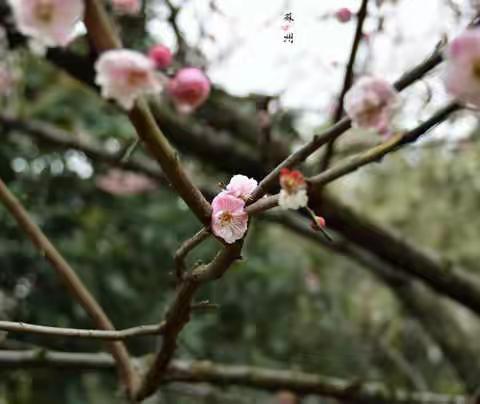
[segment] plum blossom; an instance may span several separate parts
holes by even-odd
[[[231,178],[229,183],[226,188],[226,190],[229,194],[246,201],[248,200],[258,184],[256,180],[252,178],[249,178],[243,175],[236,175]]]
[[[350,9],[345,7],[342,7],[335,12],[335,16],[338,21],[342,23],[344,23],[349,22],[352,16],[352,13]]]
[[[211,226],[214,234],[224,240],[228,243],[231,244],[240,239],[245,235],[248,224],[248,215],[244,209],[245,205],[245,201],[232,195],[227,192],[223,191],[214,198],[212,202],[212,207]]]
[[[164,69],[171,65],[172,61],[172,53],[170,49],[164,45],[158,44],[150,48],[149,53],[149,57],[154,63],[157,69]]]
[[[281,188],[278,205],[283,209],[298,209],[307,206],[308,198],[305,179],[302,173],[297,170],[291,170],[287,168],[283,168],[280,173],[280,182]]]
[[[446,52],[447,65],[445,77],[444,78],[447,91],[461,102],[479,107],[480,105],[480,28],[474,28],[466,31],[454,39],[450,44]]]
[[[345,110],[347,114],[352,120],[352,126],[367,129],[375,129],[381,134],[385,135],[389,134],[390,128],[390,124],[398,94],[394,87],[386,81],[382,79],[368,76],[364,76],[358,80],[346,94],[345,99]]]
[[[141,0],[112,0],[112,5],[114,9],[118,14],[129,15],[133,15],[138,14],[141,10],[141,4],[142,6]]]
[[[179,111],[183,113],[190,113],[202,104],[207,99],[210,92],[210,81],[202,71],[197,68],[190,67],[186,68],[183,68],[178,71],[174,78],[171,79],[168,85],[168,91],[173,100],[174,103]]]
[[[74,39],[76,31],[76,24],[82,20],[84,12],[84,0],[9,0],[13,13],[17,28],[23,34],[32,38],[37,47],[41,46],[44,47],[66,46]]]
[[[96,76],[95,82],[101,86],[102,96],[106,98],[113,99],[125,109],[130,110],[133,106],[136,99],[143,95],[151,93],[159,93],[162,89],[161,83],[156,76],[153,62],[141,53],[135,51],[123,49],[106,51],[100,56],[95,65]]]

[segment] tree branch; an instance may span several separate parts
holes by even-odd
[[[165,136],[156,123],[148,105],[145,100],[140,99],[129,113],[130,119],[135,128],[140,139],[144,142],[151,153],[159,163],[169,181],[177,192],[201,222],[206,225],[209,223],[211,209],[210,205],[190,179],[181,166],[178,155],[169,143]],[[103,6],[98,0],[86,0],[85,25],[97,52],[118,48],[122,45],[113,29]]]
[[[344,107],[344,99],[347,92],[350,88],[352,84],[354,75],[354,67],[358,49],[363,35],[363,26],[367,16],[368,0],[363,0],[357,14],[357,24],[347,65],[345,71],[342,88],[338,100],[334,113],[332,121],[333,123],[337,123],[342,118]],[[328,168],[331,158],[333,157],[335,140],[331,140],[327,145],[320,164],[320,173]]]
[[[307,183],[316,187],[316,192],[319,193],[319,188],[364,166],[374,162],[377,162],[386,155],[397,150],[406,145],[415,141],[429,130],[449,117],[450,114],[460,109],[460,106],[456,103],[450,103],[438,111],[427,120],[410,131],[393,136],[388,140],[383,143],[353,157],[346,159],[345,163],[341,163],[336,166],[313,177],[307,179]],[[247,207],[248,214],[257,214],[265,210],[275,207],[278,203],[278,194],[262,199]]]
[[[202,228],[193,236],[182,244],[176,252],[174,258],[175,265],[176,269],[176,273],[177,281],[181,281],[183,279],[183,275],[186,269],[185,262],[186,256],[197,246],[203,241],[210,236],[210,232],[208,228]]]
[[[172,362],[168,369],[164,382],[210,383],[214,385],[225,386],[234,385],[269,391],[288,390],[303,395],[315,395],[333,398],[354,403],[365,404],[466,404],[470,402],[468,397],[464,396],[443,395],[429,392],[412,392],[401,390],[394,390],[380,383],[356,381],[352,381],[296,371],[265,369],[250,366],[228,365],[222,365],[209,362],[196,362],[177,360]],[[29,368],[89,370],[110,370],[113,366],[112,358],[105,354],[85,353],[73,353],[37,350],[28,351],[0,351],[0,368],[11,369],[22,369]]]
[[[25,333],[65,337],[72,337],[84,339],[115,340],[121,340],[137,336],[154,335],[162,334],[164,329],[164,322],[157,325],[142,325],[121,330],[116,331],[100,330],[92,330],[69,328],[65,328],[37,325],[20,322],[0,321],[0,330],[4,331],[20,333]]]
[[[90,316],[99,329],[113,331],[114,328],[111,322],[103,310],[81,281],[74,271],[63,257],[56,249],[37,225],[31,219],[27,212],[22,205],[9,190],[3,181],[0,178],[0,200],[10,212],[17,222],[19,226],[26,234],[37,248],[42,256],[45,256],[52,265],[57,274],[71,294]],[[131,366],[127,349],[121,342],[109,342],[107,345],[113,356],[117,362],[121,380],[129,393],[136,383],[136,374]]]
[[[319,135],[315,135],[310,142],[307,143],[279,163],[276,168],[266,175],[252,195],[251,204],[260,198],[272,188],[276,182],[281,169],[287,167],[291,167],[302,162],[319,148],[328,142],[336,139],[351,127],[351,120],[347,118],[343,118],[338,122]],[[432,55],[420,64],[400,77],[393,85],[399,92],[413,83],[439,64],[443,59],[442,53],[441,49],[436,49]]]
[[[446,301],[442,301],[440,296],[424,286],[420,282],[410,278],[399,272],[388,263],[368,252],[360,249],[345,241],[336,238],[335,242],[327,242],[321,234],[312,230],[306,221],[292,215],[265,215],[266,220],[275,222],[333,252],[356,262],[362,267],[372,273],[375,277],[388,286],[390,290],[408,313],[417,320],[425,331],[439,347],[469,392],[473,393],[477,391],[480,377],[480,367],[477,361],[471,359],[480,357],[480,344],[465,333],[457,320],[456,315]]]

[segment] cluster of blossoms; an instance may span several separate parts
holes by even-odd
[[[257,181],[242,175],[234,175],[231,179],[225,190],[221,192],[213,199],[212,204],[211,228],[214,234],[230,244],[240,239],[245,235],[248,225],[248,215],[245,209],[245,204],[257,186]]]
[[[165,86],[169,95],[180,113],[190,113],[204,103],[210,92],[210,81],[200,69],[191,67],[181,68],[172,79],[156,70],[167,68],[172,61],[172,55],[168,48],[162,45],[157,45],[150,50],[148,57],[139,52],[125,49],[108,51],[103,53],[95,64],[96,76],[96,82],[101,88],[103,97],[114,100],[128,111],[132,108],[136,99],[142,95],[151,94],[159,94]]]
[[[142,95],[151,94],[159,94],[165,86],[174,104],[180,112],[191,112],[200,106],[207,99],[210,92],[210,82],[206,76],[200,69],[189,67],[180,69],[172,79],[157,71],[167,69],[172,64],[172,53],[168,48],[162,45],[157,45],[150,49],[148,57],[137,51],[122,49],[111,50],[101,54],[95,65],[96,73],[96,82],[101,88],[102,95],[106,98],[115,100],[119,105],[128,110],[132,108],[136,99]],[[8,0],[12,8],[17,27],[22,34],[30,37],[37,50],[58,46],[65,47],[73,40],[78,32],[78,24],[82,21],[85,10],[84,0]],[[137,14],[141,9],[141,0],[111,0],[114,10],[119,13],[126,14]]]

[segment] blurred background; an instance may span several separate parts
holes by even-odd
[[[351,380],[379,381],[391,387],[454,394],[475,391],[480,369],[473,355],[480,352],[479,321],[470,311],[396,271],[366,248],[360,249],[349,240],[348,231],[331,230],[334,243],[327,245],[301,217],[273,212],[252,222],[242,262],[233,266],[222,280],[206,285],[197,297],[220,305],[218,310],[195,314],[179,339],[178,358],[298,370]],[[75,62],[77,79],[61,69],[76,58],[90,59],[85,37],[80,37],[66,53],[51,50],[45,58],[33,55],[13,31],[8,8],[0,5],[0,22],[3,27],[1,62],[14,84],[0,99],[0,175],[90,288],[118,328],[159,322],[174,293],[173,255],[178,246],[200,228],[196,219],[169,189],[156,183],[137,167],[112,168],[131,146],[136,134],[125,116],[77,78],[91,83],[91,70]],[[338,0],[257,1],[209,0],[173,1],[145,0],[141,17],[116,17],[126,46],[142,51],[161,41],[176,51],[176,66],[191,65],[204,68],[215,87],[207,103],[191,116],[179,116],[164,98],[154,112],[198,185],[213,193],[235,173],[259,177],[281,157],[331,124],[353,38],[360,1]],[[419,142],[328,186],[327,193],[339,210],[376,225],[427,254],[479,277],[480,207],[480,152],[478,118],[472,111],[462,111],[440,125]],[[477,2],[457,0],[371,0],[354,70],[356,76],[373,73],[393,81],[463,29],[478,11]],[[66,327],[90,328],[91,322],[61,286],[47,262],[37,252],[5,210],[0,207],[0,319]],[[120,401],[113,371],[0,370],[0,404],[82,403],[115,403]],[[189,386],[166,385],[149,403],[332,403],[336,401],[313,396],[294,397],[237,387]],[[447,101],[440,66],[403,92],[396,127],[399,131],[414,127]],[[104,349],[99,342],[12,334],[0,338],[0,350],[39,347],[62,351],[97,352]],[[333,162],[381,142],[374,134],[351,130],[338,142]],[[146,355],[160,344],[156,337],[141,337],[127,341],[134,356]],[[210,239],[190,257],[190,264],[211,258],[218,245]],[[283,17],[292,12],[294,43],[284,42]],[[149,159],[139,146],[128,160],[151,168]],[[351,21],[340,22],[334,14],[343,6],[353,11]],[[321,152],[310,157],[303,171],[317,172]],[[93,145],[105,153],[96,157],[81,149],[83,144]],[[21,125],[12,125],[5,116],[20,116]]]

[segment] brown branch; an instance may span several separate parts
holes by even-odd
[[[408,132],[394,136],[389,140],[360,154],[349,159],[344,163],[337,166],[329,170],[310,178],[308,182],[317,187],[331,182],[364,166],[374,162],[377,162],[387,154],[391,153],[408,144],[414,142],[432,128],[445,120],[454,112],[461,108],[457,103],[450,103],[438,111],[427,120],[412,130]]]
[[[178,283],[183,279],[183,275],[186,269],[185,262],[186,256],[197,246],[203,241],[210,236],[210,232],[208,228],[204,228],[199,231],[193,236],[182,244],[176,252],[174,258],[176,272],[176,276]]]
[[[267,369],[250,366],[228,365],[223,365],[210,362],[195,362],[179,360],[174,360],[169,367],[164,382],[208,383],[221,386],[228,386],[233,385],[275,392],[281,390],[288,390],[301,395],[316,395],[324,397],[328,397],[360,404],[466,404],[470,402],[469,397],[457,395],[445,395],[428,392],[413,392],[397,389],[393,389],[377,382],[350,381],[326,376],[296,371]],[[103,370],[110,370],[113,366],[112,358],[105,354],[87,353],[75,353],[35,350],[28,351],[0,351],[0,368],[11,369],[41,368],[46,369]]]
[[[178,287],[176,295],[165,316],[165,328],[162,345],[160,350],[156,355],[151,365],[142,380],[142,384],[134,397],[139,401],[143,400],[154,392],[164,377],[168,366],[173,356],[176,349],[176,343],[178,335],[189,320],[191,303],[198,288],[205,282],[221,277],[235,260],[239,259],[240,252],[242,247],[242,242],[238,242],[230,246],[223,248],[209,264],[196,268],[188,275],[184,276],[182,281]]]
[[[114,331],[113,325],[101,307],[94,298],[74,271],[41,230],[32,220],[22,205],[10,191],[0,178],[0,200],[15,219],[20,227],[26,234],[37,248],[42,256],[46,257],[68,290],[94,321],[98,328],[103,330]],[[118,369],[123,384],[126,388],[129,394],[134,387],[136,382],[136,375],[130,363],[128,351],[124,345],[120,342],[109,342],[107,345],[118,365]]]
[[[348,61],[345,71],[342,87],[333,116],[332,122],[337,123],[342,118],[344,107],[344,99],[347,92],[350,88],[352,84],[354,75],[354,67],[359,46],[363,36],[363,26],[367,16],[368,0],[363,0],[357,14],[357,24]],[[334,152],[335,139],[332,139],[327,145],[320,163],[320,172],[327,169],[333,156]]]
[[[167,178],[177,192],[201,222],[206,225],[209,223],[211,209],[210,205],[190,179],[181,166],[178,155],[169,143],[165,136],[156,123],[148,105],[145,100],[140,99],[129,113],[130,119],[136,130],[139,137],[145,144],[151,153],[161,166]],[[112,27],[103,5],[97,0],[86,0],[85,24],[90,37],[98,53],[99,52],[120,47],[121,43]]]
[[[457,111],[461,107],[456,103],[450,103],[438,111],[427,120],[409,132],[401,133],[391,137],[391,138],[383,143],[353,157],[346,159],[346,161],[337,165],[326,171],[308,179],[307,182],[318,189],[323,186],[356,170],[361,167],[378,161],[386,155],[393,152],[406,145],[415,141],[429,130],[449,117],[451,113]],[[257,214],[278,205],[278,195],[274,195],[262,199],[249,206],[246,210],[251,214]]]
[[[325,144],[336,139],[351,127],[351,122],[349,118],[344,118],[319,135],[315,135],[312,140],[287,157],[273,170],[262,180],[253,194],[250,202],[253,203],[274,187],[281,169],[285,167],[292,167],[302,162],[319,148]],[[393,85],[399,92],[413,83],[439,64],[440,64],[443,58],[441,49],[436,49],[433,54],[420,64],[401,76]]]
[[[306,221],[296,215],[277,215],[267,214],[262,218],[281,225],[299,235],[335,253],[346,257],[372,273],[375,277],[388,286],[390,290],[408,313],[417,320],[425,331],[441,350],[469,392],[477,392],[480,375],[480,365],[471,359],[480,357],[480,345],[476,339],[468,335],[461,327],[451,306],[437,294],[417,281],[401,273],[389,264],[372,254],[336,237],[335,242],[327,242],[323,236],[317,232],[312,230]]]
[[[93,330],[69,328],[65,328],[46,326],[37,325],[20,322],[0,321],[0,330],[5,331],[19,333],[26,333],[52,336],[107,340],[121,340],[137,336],[154,335],[158,335],[163,333],[164,323],[156,325],[142,325],[121,330],[116,331],[102,330]]]

